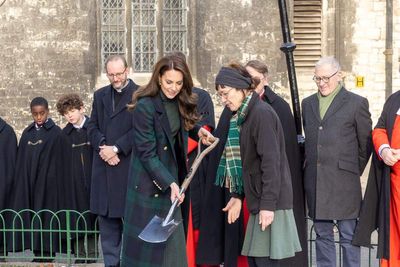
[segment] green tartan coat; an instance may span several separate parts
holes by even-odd
[[[133,134],[134,142],[133,153],[128,182],[124,222],[123,239],[122,266],[158,267],[163,265],[166,244],[171,238],[166,242],[159,244],[146,243],[138,238],[139,234],[151,219],[156,215],[165,218],[171,205],[170,196],[170,183],[177,182],[179,186],[187,173],[186,157],[188,132],[184,130],[182,122],[179,136],[176,141],[179,147],[174,150],[172,137],[167,115],[159,95],[154,97],[144,97],[139,100],[134,111],[134,127]],[[177,249],[175,257],[186,257],[186,252]],[[179,242],[185,246],[184,234]]]

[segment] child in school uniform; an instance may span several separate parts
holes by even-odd
[[[89,233],[95,229],[95,215],[89,212],[90,206],[90,192],[93,151],[87,135],[87,127],[89,119],[85,114],[84,103],[78,94],[73,93],[62,96],[58,101],[56,105],[57,110],[60,115],[64,116],[68,123],[63,129],[56,142],[57,151],[62,152],[57,155],[57,176],[59,183],[59,189],[63,190],[59,194],[60,208],[79,212],[81,216],[76,213],[71,213],[70,229],[88,232],[88,234],[80,233],[73,233],[71,237],[72,239],[72,249],[77,259],[74,263],[88,263],[93,262],[96,255],[97,237],[94,233]],[[85,237],[87,242],[85,247]]]
[[[30,104],[30,110],[34,121],[28,125],[23,132],[19,144],[14,182],[13,197],[13,209],[20,213],[21,217],[13,221],[13,227],[20,228],[29,229],[33,227],[35,233],[25,232],[22,237],[18,232],[14,234],[12,238],[14,242],[9,242],[9,250],[14,251],[20,251],[29,248],[35,253],[35,261],[39,262],[44,261],[51,261],[57,250],[57,240],[56,235],[51,236],[46,230],[51,228],[59,228],[55,219],[51,224],[52,212],[56,212],[58,208],[56,174],[52,162],[53,156],[57,153],[53,148],[55,139],[61,130],[49,116],[49,109],[47,100],[42,97],[35,97]],[[26,211],[20,212],[24,209],[31,209],[32,212]],[[52,211],[50,212],[46,211],[38,212],[45,209]],[[30,241],[33,235],[33,242]]]

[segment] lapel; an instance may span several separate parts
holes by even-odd
[[[173,139],[172,141],[171,131],[166,111],[162,102],[160,94],[159,94],[154,97],[152,97],[152,100],[155,107],[155,109],[157,113],[157,118],[161,125],[167,138],[170,147],[174,157],[176,163],[177,160],[175,152],[175,149],[173,145]]]
[[[326,113],[323,119],[323,121],[327,120],[328,118],[334,114],[348,101],[348,97],[346,97],[348,93],[348,91],[343,87],[342,87],[338,90],[340,90],[333,100]]]
[[[114,90],[111,85],[109,85],[104,92],[102,98],[103,105],[106,112],[108,116],[111,116],[112,114],[112,90]]]
[[[321,119],[319,109],[319,102],[317,94],[319,93],[317,93],[312,95],[310,100],[311,108],[318,122],[321,122]]]

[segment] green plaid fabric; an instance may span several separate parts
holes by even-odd
[[[231,118],[229,130],[227,140],[225,144],[224,152],[222,154],[220,162],[217,170],[217,174],[215,184],[219,186],[223,187],[226,179],[228,179],[230,192],[232,193],[243,194],[242,166],[240,154],[240,145],[239,141],[240,133],[240,126],[245,120],[247,113],[247,107],[250,100],[253,94],[254,93],[250,93],[245,99],[239,109],[237,113]]]

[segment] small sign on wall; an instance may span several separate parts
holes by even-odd
[[[363,87],[364,87],[364,76],[356,76],[356,87],[360,88]]]

